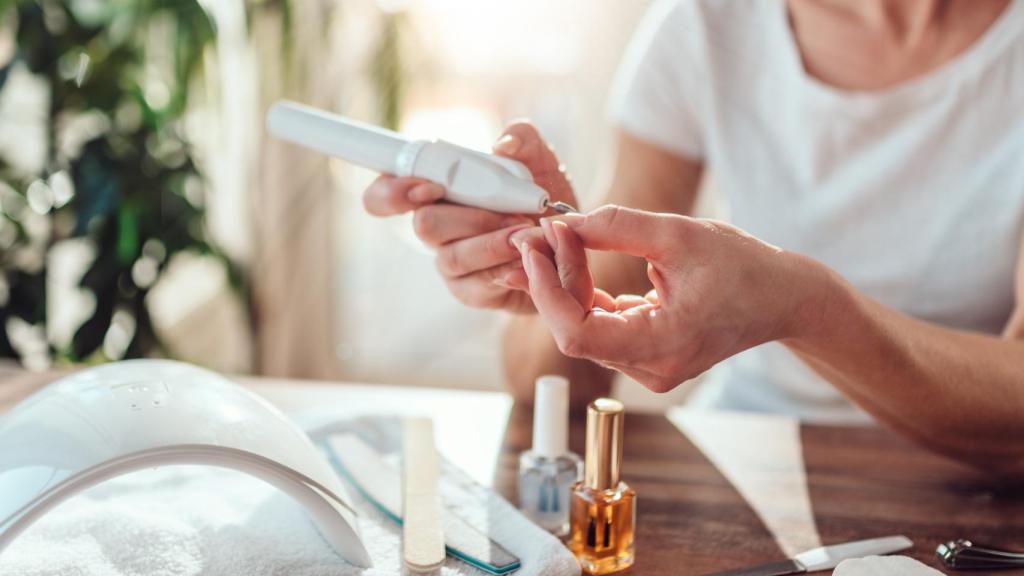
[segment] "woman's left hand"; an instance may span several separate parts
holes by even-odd
[[[726,223],[668,214],[653,213],[607,205],[587,215],[576,214],[542,220],[544,235],[554,252],[554,260],[513,235],[512,242],[520,249],[532,300],[565,355],[589,359],[622,372],[657,392],[664,392],[696,376],[723,359],[767,341],[811,335],[826,309],[832,273],[813,260],[771,246]],[[647,259],[649,277],[655,289],[644,296],[624,294],[612,300],[600,290],[595,298],[580,294],[579,286],[593,286],[584,248],[630,254]]]

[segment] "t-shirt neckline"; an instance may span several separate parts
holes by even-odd
[[[982,35],[963,51],[934,69],[886,88],[866,90],[854,90],[837,87],[812,76],[806,69],[789,18],[787,0],[779,0],[777,4],[776,19],[781,38],[785,45],[785,56],[786,64],[809,90],[821,98],[829,100],[859,101],[866,104],[875,101],[914,96],[923,96],[937,89],[949,89],[950,80],[968,77],[995,59],[1024,25],[1024,0],[1011,0],[995,20]]]

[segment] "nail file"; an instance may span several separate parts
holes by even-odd
[[[708,576],[784,576],[835,569],[843,560],[895,553],[912,547],[913,543],[906,536],[898,535],[825,546],[809,550],[783,561],[740,569],[716,573]]]
[[[440,463],[434,443],[432,421],[427,418],[407,418],[403,424],[403,564],[409,571],[417,573],[429,573],[439,569],[445,559],[445,549],[439,489]]]
[[[355,488],[358,493],[393,522],[402,524],[402,492],[401,475],[398,469],[390,464],[379,452],[353,433],[329,435],[326,442],[329,460],[342,477]],[[446,548],[448,554],[488,573],[498,576],[509,574],[520,568],[521,564],[517,558],[482,532],[468,523],[442,503],[442,518]],[[473,502],[477,499],[467,491],[458,490],[460,501],[463,493],[469,506],[488,506],[485,501]]]

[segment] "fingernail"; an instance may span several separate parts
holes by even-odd
[[[558,239],[553,229],[551,220],[547,218],[541,218],[540,223],[544,233],[545,238],[551,246],[553,250],[558,250]]]
[[[580,214],[571,213],[569,214],[565,214],[558,217],[559,220],[566,223],[569,227],[574,228],[578,227],[584,223],[586,219],[586,215]]]
[[[524,270],[528,276],[533,276],[532,264],[530,256],[531,250],[528,244],[523,243],[520,250],[522,254],[522,259],[524,266]]]
[[[506,155],[510,155],[514,154],[518,151],[522,144],[521,140],[517,137],[511,134],[507,134],[498,139],[493,148],[494,152]]]
[[[568,238],[571,243],[572,240],[570,235],[574,234],[566,223],[556,220],[551,223],[553,235],[557,241]]]
[[[421,184],[414,187],[409,191],[408,196],[410,201],[418,203],[424,203],[438,200],[443,197],[444,191],[442,187],[432,184]]]
[[[524,237],[528,234],[528,228],[522,228],[510,234],[508,240],[510,245],[514,248],[521,250],[521,246],[523,242]]]

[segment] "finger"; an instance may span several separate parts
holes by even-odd
[[[457,278],[511,262],[520,262],[520,252],[510,243],[510,236],[515,232],[531,227],[529,224],[521,224],[491,232],[458,240],[442,245],[437,252],[436,264],[439,272],[444,276],[450,278]]]
[[[547,257],[553,257],[553,252],[544,235],[542,228],[537,226],[527,228],[518,230],[512,233],[509,238],[510,244],[522,253],[525,244],[538,251]]]
[[[588,271],[589,284],[592,295],[591,306],[600,308],[609,311],[615,311],[615,299],[604,290],[593,288],[593,280]],[[514,289],[527,291],[529,282],[524,270],[520,269],[510,273],[501,281],[501,285]],[[517,246],[524,237],[530,236],[532,241],[536,245],[536,229],[531,229],[524,231],[517,231],[512,236],[512,243]],[[545,231],[545,240],[550,245],[552,241],[548,239],[548,234],[553,233],[553,228],[551,232]],[[588,300],[585,296],[580,296],[581,305]],[[567,230],[561,231],[571,236],[572,232]],[[559,271],[560,281],[563,280],[561,270]]]
[[[553,149],[549,146],[535,126],[527,121],[518,121],[509,125],[495,144],[494,153],[523,163],[533,176],[535,182],[549,192],[553,201],[575,202],[571,185],[563,167],[559,162]]]
[[[582,244],[578,237],[562,222],[553,221],[546,219],[542,219],[541,224],[548,242],[554,250],[556,267],[563,287],[568,290],[584,309],[592,309],[594,302],[594,282],[587,263],[586,254]]]
[[[655,305],[659,305],[660,303],[657,290],[656,289],[652,289],[645,294],[644,298],[651,303]]]
[[[642,305],[649,305],[652,303],[641,296],[630,294],[624,294],[616,297],[614,301],[617,310],[622,311]]]
[[[686,238],[685,233],[694,225],[692,220],[680,215],[648,212],[608,204],[588,214],[567,214],[556,218],[565,223],[580,237],[585,247],[598,250],[620,252],[656,261],[663,261],[668,257],[679,253]]]
[[[458,240],[487,233],[519,224],[532,223],[530,219],[521,215],[501,214],[482,209],[451,204],[440,203],[423,206],[415,210],[413,221],[414,230],[419,238],[428,245],[436,247]]]
[[[520,291],[506,288],[494,283],[483,283],[466,279],[456,279],[448,281],[448,288],[451,294],[461,303],[474,308],[491,309],[508,308],[512,294],[529,302],[529,295]]]
[[[449,289],[458,300],[468,305],[476,307],[499,307],[510,288],[502,285],[501,280],[512,272],[517,270],[522,273],[522,264],[520,260],[512,262],[458,278],[446,278],[446,283]]]
[[[533,227],[513,232],[510,238],[510,243],[514,247],[521,253],[527,247],[537,251],[549,258],[553,255],[550,247],[543,235],[541,227]],[[505,279],[511,288],[527,292],[529,291],[529,281],[523,267],[522,260],[520,260],[519,270],[506,275]]]
[[[499,278],[494,281],[495,284],[504,288],[525,292],[529,292],[529,281],[524,269],[522,267],[521,261],[516,261],[519,266],[517,269],[513,269],[507,272]]]
[[[594,307],[600,308],[607,311],[614,311],[616,308],[615,299],[610,294],[603,290],[594,288]]]
[[[523,244],[521,249],[524,268],[528,276],[530,293],[538,310],[556,336],[560,333],[572,334],[578,331],[586,316],[586,311],[574,297],[562,285],[554,264],[546,257],[528,245]]]
[[[549,258],[527,246],[523,252],[524,265],[529,281],[529,293],[537,310],[552,333],[561,351],[568,356],[598,360],[617,360],[636,351],[637,346],[646,346],[646,341],[629,323],[625,317],[596,308],[585,310],[561,284],[555,265]],[[642,323],[633,323],[636,327]]]
[[[370,214],[378,216],[386,216],[409,212],[421,206],[435,202],[443,198],[445,192],[444,188],[434,183],[419,178],[407,177],[397,177],[389,175],[381,175],[373,181],[363,194],[364,207]]]
[[[656,293],[670,295],[671,293],[668,279],[672,277],[664,274],[655,261],[649,261],[646,272],[649,279],[654,287],[653,291]],[[659,303],[661,301],[659,297]]]
[[[493,150],[498,155],[514,159],[524,164],[535,177],[559,172],[559,163],[554,152],[547,144],[536,127],[528,121],[517,121],[507,126],[495,144]]]

